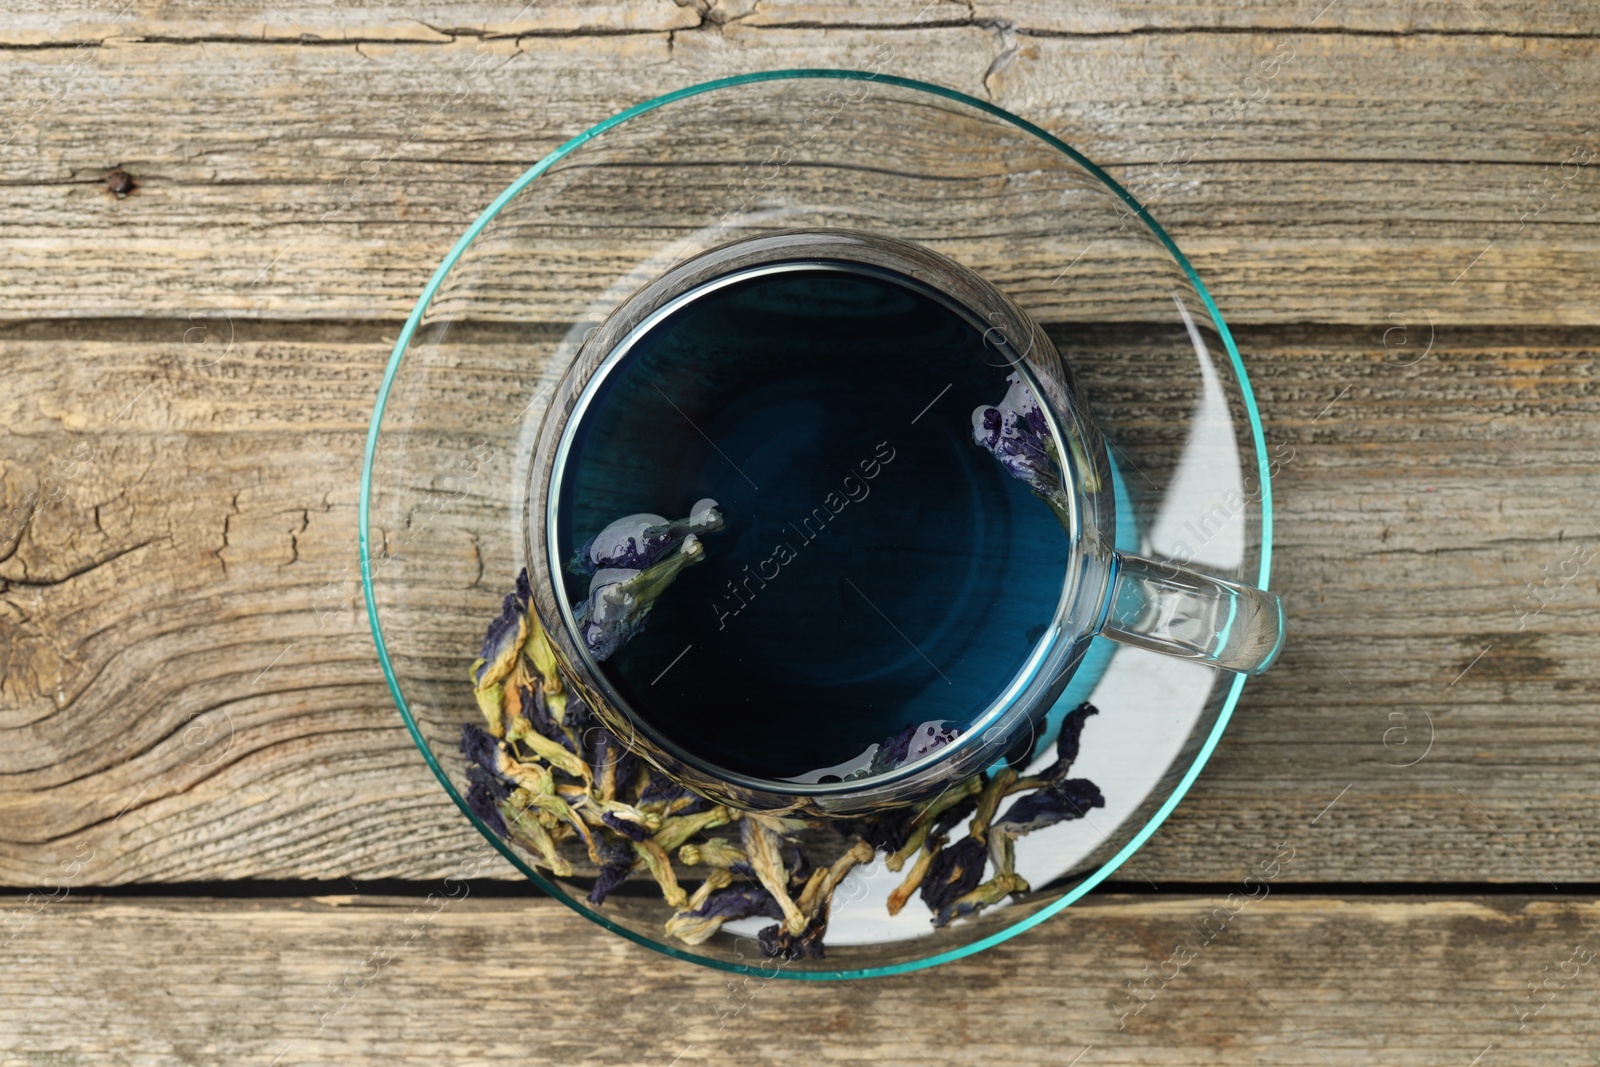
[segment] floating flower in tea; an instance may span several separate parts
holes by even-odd
[[[1061,455],[1037,398],[1018,372],[1007,375],[1008,391],[997,406],[979,406],[972,414],[973,440],[993,454],[1011,476],[1021,481],[1049,505],[1065,529],[1072,530],[1070,503],[1063,487]],[[1093,469],[1086,469],[1085,478],[1094,479]]]
[[[693,506],[687,519],[670,520],[658,515],[643,513],[628,516],[611,523],[582,546],[567,566],[575,574],[589,575],[606,568],[645,569],[663,558],[667,552],[688,536],[698,536],[721,529],[724,522],[715,500],[702,499]]]
[[[634,515],[612,523],[586,545],[568,568],[591,575],[588,596],[574,611],[586,647],[597,662],[608,659],[639,631],[655,602],[685,567],[704,558],[704,547],[698,535],[722,529],[723,520],[714,500],[699,500],[687,519],[670,521],[654,515]]]

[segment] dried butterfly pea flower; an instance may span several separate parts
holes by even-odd
[[[543,684],[536,676],[528,684],[517,687],[517,710],[528,725],[523,730],[531,730],[561,745],[576,754],[577,748],[568,733],[551,715]],[[514,718],[510,707],[512,694],[508,692],[506,696],[508,718]]]
[[[586,731],[586,737],[592,739],[593,747],[589,761],[595,773],[595,785],[599,795],[606,799],[613,799],[631,792],[642,762],[635,754],[623,747],[609,731],[603,727],[595,726]]]
[[[791,959],[820,957],[833,894],[850,869],[883,851],[892,870],[917,857],[904,882],[890,895],[889,912],[894,915],[919,890],[939,926],[1029,889],[1013,869],[1015,838],[1105,804],[1092,781],[1064,777],[1077,757],[1083,722],[1097,710],[1086,702],[1066,717],[1056,744],[1056,759],[1041,772],[1020,780],[1012,770],[972,777],[922,804],[835,826],[860,836],[833,864],[814,870],[791,836],[811,826],[804,820],[740,814],[713,804],[649,768],[599,725],[576,693],[564,690],[547,637],[530,611],[531,597],[525,570],[485,639],[484,656],[473,665],[474,688],[488,728],[464,724],[460,748],[469,762],[467,804],[490,830],[531,850],[556,876],[569,877],[573,868],[558,852],[560,841],[582,838],[599,873],[587,898],[596,906],[642,865],[676,911],[668,923],[668,934],[691,944],[706,940],[728,919],[758,914],[783,920],[760,935],[764,954]],[[939,724],[920,724],[886,740],[877,756],[893,765],[913,760],[957,736]],[[682,863],[711,868],[691,897],[679,885],[669,857],[675,849]],[[721,838],[695,843],[688,839],[734,819],[742,822],[743,850]],[[967,837],[947,847],[944,834],[970,816]],[[1029,790],[1000,817],[995,818],[1002,797]],[[523,657],[505,656],[521,633]],[[997,873],[986,883],[980,879],[991,861]],[[686,533],[688,552],[698,554],[697,543]]]
[[[1050,506],[1066,529],[1072,530],[1071,507],[1063,487],[1059,453],[1039,402],[1018,372],[1007,375],[1008,391],[998,406],[979,406],[972,414],[973,440],[992,454],[1010,475],[1025,484]],[[1098,487],[1098,476],[1093,467],[1086,462],[1082,464],[1090,491]]]
[[[1064,717],[1055,746],[1057,758],[1048,766],[1029,778],[1051,780],[1063,777],[1077,759],[1079,753],[1082,731],[1088,718],[1099,714],[1098,708],[1086,701]]]
[[[605,661],[640,631],[655,602],[683,569],[704,558],[704,546],[692,533],[684,538],[676,552],[643,569],[609,568],[596,571],[591,579],[588,598],[573,611],[585,644],[596,661]]]
[[[923,845],[943,814],[971,802],[975,807],[975,797],[984,787],[984,777],[975,775],[952,785],[919,806],[909,809],[909,827],[901,847],[886,859],[887,868],[897,872]]]
[[[678,884],[667,853],[655,841],[632,841],[632,846],[646,868],[659,885],[667,902],[676,909],[682,909],[687,903],[687,894]]]
[[[1096,785],[1087,779],[1067,779],[1021,797],[1012,804],[994,826],[996,832],[1004,832],[1014,837],[1064,821],[1081,818],[1092,808],[1104,807],[1105,799]]]
[[[828,918],[828,909],[826,905],[816,916],[812,917],[798,933],[792,933],[785,924],[775,924],[760,931],[757,939],[763,954],[769,958],[780,958],[791,961],[809,958],[821,959],[826,955],[822,938],[826,931]]]
[[[1001,839],[991,848],[988,840],[998,805],[1018,780],[1016,771],[1004,767],[986,781],[976,799],[966,837],[947,848],[940,848],[928,858],[920,883],[921,898],[934,914],[933,925],[943,926],[955,918],[972,914],[1014,892],[1026,891],[1026,883],[1012,871],[1014,832],[995,826],[995,836]],[[997,876],[986,884],[981,879],[992,857],[996,862]]]
[[[605,812],[600,815],[602,823],[613,830],[635,841],[649,840],[652,835],[648,827],[639,822],[624,818],[611,812]]]
[[[586,898],[589,903],[597,906],[603,903],[607,896],[624,882],[633,868],[638,857],[630,846],[609,842],[600,845],[600,865],[595,884]]]
[[[643,828],[647,831],[646,837],[654,835],[661,828],[663,821],[662,817],[652,812],[645,812],[622,801],[608,800],[577,788],[558,786],[558,792],[570,797],[570,801],[576,809],[582,812],[586,820],[593,826],[605,828],[607,824],[605,816],[609,815],[615,818]],[[624,836],[634,836],[630,832]]]
[[[520,785],[511,798],[519,807],[540,813],[540,821],[558,840],[570,836],[577,836],[582,840],[591,859],[598,863],[600,859],[597,845],[581,813],[556,792],[554,782],[547,769],[536,765],[516,764],[511,775]]]
[[[704,498],[694,505],[688,518],[670,521],[661,516],[642,513],[616,520],[586,542],[566,567],[574,573],[586,576],[607,568],[645,569],[658,561],[687,535],[702,535],[722,528],[723,519],[714,500]]]
[[[481,767],[474,765],[467,769],[470,785],[465,798],[468,807],[481,822],[502,839],[509,837],[508,829],[499,809],[499,804],[510,795],[511,790],[502,779]]]
[[[788,884],[791,876],[782,856],[783,840],[773,826],[774,821],[770,817],[746,813],[740,821],[743,846],[751,866],[761,884],[781,908],[785,926],[791,934],[798,935],[804,930],[809,920],[790,896]]]
[[[746,854],[743,850],[733,845],[726,838],[716,837],[700,843],[689,842],[681,846],[678,851],[679,860],[689,866],[710,866],[720,868],[731,868],[741,865],[748,867]]]
[[[880,774],[917,760],[956,739],[960,733],[960,728],[945,725],[940,721],[910,725],[900,732],[881,743],[864,775]]]
[[[825,911],[835,889],[855,866],[871,861],[876,852],[868,842],[858,839],[845,854],[838,858],[828,867],[815,870],[811,873],[797,899],[797,905],[803,913],[815,916],[820,909]]]
[[[719,804],[704,811],[689,815],[673,816],[663,819],[660,828],[653,836],[653,841],[668,852],[676,851],[691,838],[707,829],[723,825],[735,819],[737,815],[730,809]]]
[[[920,888],[921,900],[935,914],[980,884],[988,859],[984,842],[967,837],[938,851],[933,857]]]
[[[587,785],[593,781],[593,771],[587,763],[565,747],[537,732],[531,730],[508,731],[507,740],[529,750],[533,756],[553,768],[582,781]]]
[[[679,912],[667,921],[666,930],[668,934],[688,944],[700,944],[716,933],[726,921],[751,917],[783,918],[782,910],[770,894],[759,886],[744,885],[716,891],[697,907]]]
[[[498,807],[513,840],[518,841],[539,855],[555,876],[568,877],[574,873],[570,862],[560,855],[548,829],[533,815],[518,805],[517,798],[514,794],[511,799],[501,802]]]
[[[984,907],[997,902],[1014,893],[1026,893],[1029,889],[1027,882],[1013,873],[1001,873],[994,879],[975,888],[947,903],[939,909],[933,920],[935,926],[942,927],[955,919],[975,914]]]
[[[968,837],[983,841],[1000,802],[1018,779],[1016,772],[1007,766],[1001,769],[986,782],[978,797],[968,829]]]
[[[502,682],[514,667],[527,635],[526,601],[519,603],[517,593],[510,593],[504,598],[500,615],[489,624],[479,658],[474,664],[472,674],[475,686],[480,689]]]

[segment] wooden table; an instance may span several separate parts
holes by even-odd
[[[1291,4],[933,0],[607,0],[439,5],[16,0],[0,18],[0,426],[0,885],[0,1064],[696,1063],[1595,1064],[1600,1053],[1600,835],[1590,830],[1600,773],[1596,363],[1600,345],[1600,15],[1580,0],[1305,0]],[[1246,354],[1271,444],[1293,448],[1278,478],[1275,576],[1294,626],[1278,669],[1250,687],[1199,785],[1137,858],[1142,875],[979,957],[902,978],[816,985],[739,980],[660,957],[601,932],[498,870],[428,922],[409,918],[476,841],[407,740],[376,666],[353,575],[359,454],[377,382],[399,324],[435,263],[484,203],[553,145],[632,102],[695,81],[756,68],[868,65],[889,44],[894,72],[980,94],[1057,132],[1140,191],[1209,281]],[[1293,869],[1119,1030],[1116,1006],[1279,841],[1297,848]],[[469,91],[437,114],[423,102],[466,71]]]

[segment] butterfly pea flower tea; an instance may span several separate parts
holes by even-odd
[[[1240,670],[1264,669],[1282,636],[1275,597],[1113,551],[1115,518],[1107,453],[1087,405],[1048,336],[1004,295],[961,265],[908,242],[846,231],[783,231],[727,244],[679,264],[623,302],[587,340],[547,411],[531,476],[528,528],[534,595],[549,618],[553,651],[621,742],[702,794],[740,809],[834,815],[863,814],[934,792],[1034,746],[1033,727],[1062,691],[1095,633]]]

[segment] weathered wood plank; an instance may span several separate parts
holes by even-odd
[[[876,66],[989,96],[1077,144],[1151,202],[1237,322],[1375,322],[1397,308],[1428,308],[1442,321],[1533,324],[1598,322],[1595,227],[1600,212],[1591,160],[1600,150],[1592,103],[1600,97],[1595,39],[1360,35],[1282,30],[1218,34],[1137,32],[1085,39],[1038,36],[1006,42],[981,25],[826,31],[738,23],[715,30],[337,46],[113,40],[64,73],[59,49],[8,51],[0,88],[13,102],[0,148],[8,205],[0,219],[0,317],[183,316],[197,303],[216,301],[238,316],[398,319],[465,224],[514,176],[565,138],[632,103],[670,88],[738,71],[797,65]],[[522,298],[518,313],[558,315],[574,281],[558,268]],[[584,250],[596,262],[633,253],[637,233],[623,223]],[[1019,264],[1008,283],[1045,287],[1061,264]],[[120,165],[139,183],[122,201],[105,189],[104,175]],[[905,190],[909,218],[929,191]],[[621,178],[603,194],[628,199]],[[719,154],[714,136],[698,151]]]
[[[7,1063],[257,1064],[546,1062],[608,1064],[847,1062],[896,1065],[1022,1063],[1297,1065],[1377,1063],[1458,1067],[1471,1063],[1591,1064],[1600,991],[1592,973],[1600,941],[1600,909],[1593,901],[1455,898],[1427,901],[1271,895],[1230,912],[1224,897],[1093,897],[1011,942],[924,974],[836,983],[792,983],[756,976],[731,976],[673,961],[613,937],[548,901],[481,901],[456,884],[427,900],[354,896],[307,901],[93,900],[0,899],[9,935],[0,976],[0,1031]]]
[[[355,582],[355,500],[361,443],[386,345],[371,326],[239,324],[231,351],[215,319],[205,348],[191,321],[137,325],[126,342],[81,339],[122,326],[36,323],[1,343],[8,387],[0,397],[0,518],[0,884],[37,885],[80,845],[96,849],[83,884],[243,878],[435,877],[457,863],[475,839],[411,749],[378,674]],[[1278,471],[1275,579],[1297,627],[1278,669],[1250,685],[1224,743],[1192,794],[1136,862],[1157,884],[1231,877],[1259,841],[1306,840],[1294,878],[1314,880],[1586,882],[1600,873],[1600,841],[1585,831],[1600,754],[1592,727],[1600,676],[1591,648],[1600,606],[1592,564],[1565,578],[1573,552],[1594,543],[1598,338],[1592,330],[1496,331],[1440,326],[1429,350],[1424,320],[1410,320],[1410,348],[1381,328],[1245,330],[1242,334]],[[439,573],[485,614],[511,575],[488,572],[470,589],[481,560],[467,527]],[[1086,382],[1098,405],[1155,411],[1128,382]],[[502,403],[510,380],[470,377],[452,385],[467,404]],[[1128,365],[1147,351],[1114,330],[1093,339]]]
[[[1315,0],[1265,7],[1241,0],[1201,3],[1159,3],[1146,0],[1108,5],[1059,5],[1036,0],[881,0],[869,5],[819,0],[651,0],[645,3],[470,2],[420,8],[377,0],[333,6],[289,0],[228,4],[210,0],[98,4],[82,0],[68,4],[29,0],[11,4],[0,24],[0,43],[49,45],[136,37],[306,39],[310,42],[354,38],[439,42],[454,36],[491,35],[508,36],[608,30],[613,32],[723,25],[905,28],[918,26],[971,24],[1022,34],[1092,34],[1143,31],[1306,29],[1383,33],[1465,33],[1572,36],[1594,33],[1594,14],[1578,0],[1485,0],[1469,5],[1433,0],[1397,5],[1371,0]]]
[[[556,2],[461,3],[424,7],[383,2],[331,5],[292,0],[236,4],[206,0],[166,3],[126,0],[104,4],[84,2],[54,4],[32,1],[10,5],[0,25],[0,43],[58,49],[111,40],[279,40],[315,45],[345,41],[388,41],[438,44],[463,36],[509,36],[575,33],[619,33],[663,31],[700,26],[702,17],[692,4],[598,0],[592,3]]]

